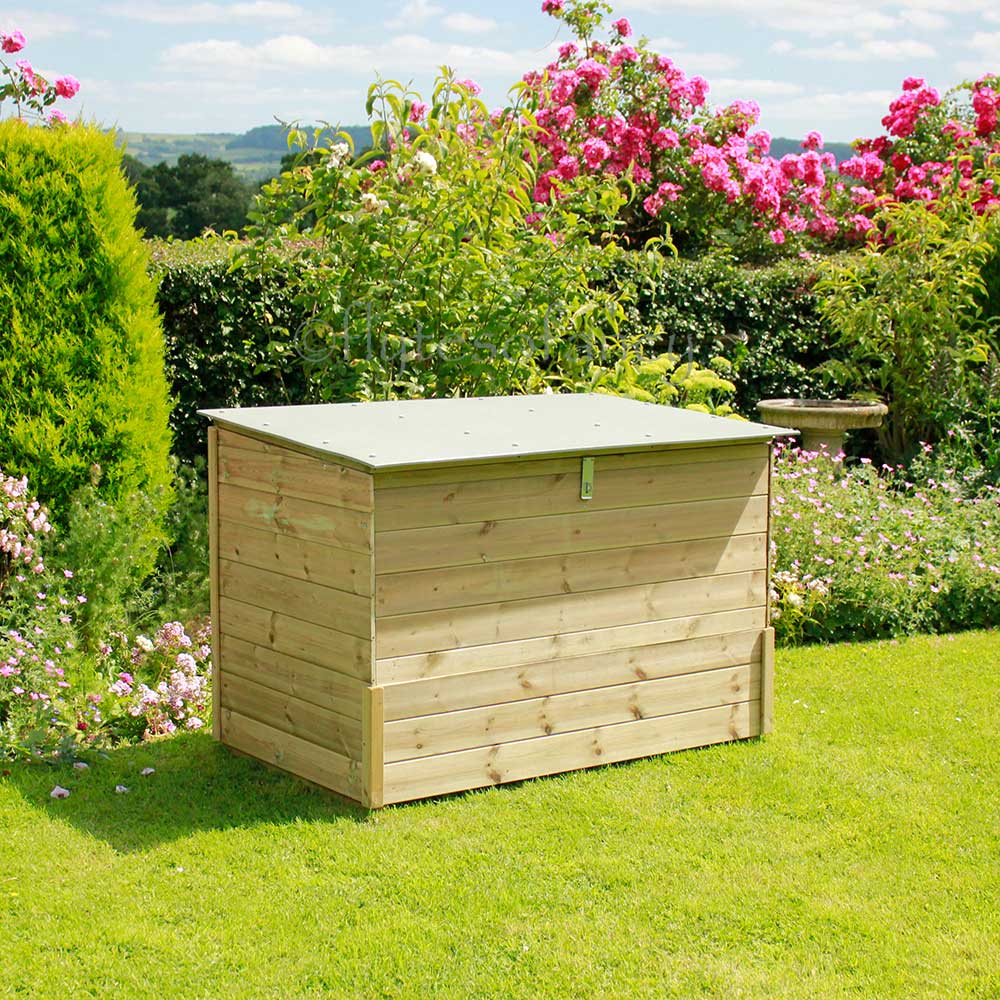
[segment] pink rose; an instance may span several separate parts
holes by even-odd
[[[0,48],[6,53],[12,54],[17,52],[24,48],[26,41],[24,36],[19,30],[14,30],[8,34],[0,33]]]
[[[626,38],[632,36],[632,29],[628,20],[624,17],[612,23],[612,26],[622,38]]]
[[[477,96],[481,94],[482,90],[481,85],[470,79],[456,80],[456,84],[464,88],[473,96]]]
[[[68,124],[69,120],[65,114],[60,109],[53,109],[49,112],[47,121],[51,124]],[[60,620],[67,624],[70,619],[64,615]]]
[[[409,114],[409,121],[412,123],[419,123],[427,113],[429,108],[428,104],[422,101],[416,100],[411,106]],[[56,81],[57,91],[59,86],[60,81]]]
[[[542,0],[541,8],[544,13],[555,14],[562,11],[564,4],[564,0]]]
[[[78,80],[71,76],[64,76],[56,79],[55,84],[55,88],[58,96],[68,99],[73,98],[78,92],[80,88],[80,84]]]

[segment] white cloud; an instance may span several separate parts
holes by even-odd
[[[901,12],[901,21],[919,30],[932,31],[939,31],[948,27],[950,23],[949,19],[940,14],[921,9],[906,9]]]
[[[34,11],[12,11],[0,13],[0,31],[8,32],[19,29],[25,36],[28,44],[50,38],[60,34],[76,33],[80,28],[76,21],[71,17]]]
[[[386,21],[386,26],[392,29],[404,29],[421,24],[444,13],[444,9],[430,0],[407,0],[401,7],[396,17]]]
[[[996,54],[1000,48],[1000,32],[992,33],[980,32],[976,32],[969,42],[969,47],[988,54]]]
[[[308,14],[301,6],[279,0],[250,0],[252,1],[221,4],[211,2],[181,5],[159,3],[129,4],[120,4],[105,6],[102,11],[109,15],[161,25],[174,25],[226,23],[238,20],[298,22]]]
[[[698,74],[711,74],[732,71],[742,63],[740,58],[730,54],[718,52],[700,52],[682,51],[677,55],[675,60],[683,71],[689,75]]]
[[[777,54],[786,54],[792,52],[794,49],[794,45],[786,39],[778,39],[769,48],[769,52]]]
[[[860,62],[897,61],[935,58],[937,53],[931,46],[923,42],[910,39],[891,40],[883,39],[868,39],[853,43],[837,42],[822,46],[800,48],[791,50],[792,54],[808,59],[838,62]]]
[[[683,49],[685,47],[683,42],[665,36],[649,40],[649,48],[657,53],[669,55],[670,52]]]
[[[261,75],[278,70],[286,74],[299,74],[315,70],[334,71],[339,74],[358,73],[368,78],[380,70],[399,76],[410,73],[424,75],[431,73],[437,66],[448,65],[460,72],[512,82],[529,69],[545,63],[554,54],[552,45],[541,50],[508,51],[494,48],[434,41],[419,35],[397,35],[377,45],[364,44],[323,46],[301,35],[280,35],[254,45],[225,40],[211,40],[173,45],[162,54],[161,63],[166,69],[198,73],[210,77]]]
[[[444,17],[443,24],[450,30],[461,33],[472,34],[479,34],[491,31],[497,27],[497,23],[494,19],[487,17],[482,17],[466,12],[455,12]]]
[[[721,78],[711,82],[711,97],[717,101],[721,99],[730,100],[738,97],[744,99],[758,99],[762,97],[781,96],[796,96],[804,93],[804,87],[793,82],[770,79],[744,79]]]

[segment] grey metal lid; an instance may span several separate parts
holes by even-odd
[[[522,456],[548,456],[639,451],[672,446],[710,445],[762,441],[790,433],[790,429],[714,416],[703,413],[602,394],[545,394],[528,396],[460,398],[200,410],[200,414],[226,428],[333,457],[369,469],[395,469],[436,464],[510,460]]]

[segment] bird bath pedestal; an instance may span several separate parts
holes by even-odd
[[[845,434],[848,430],[880,426],[889,409],[884,403],[845,400],[786,399],[770,399],[759,402],[757,406],[762,418],[770,424],[784,427],[797,428],[801,431],[801,445],[804,450],[812,452],[819,451],[824,447],[833,457],[843,450]]]

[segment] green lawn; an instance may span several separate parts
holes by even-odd
[[[52,998],[391,997],[513,1000],[655,998],[1000,998],[1000,635],[994,633],[778,652],[777,730],[771,737],[392,808],[370,816],[222,750],[201,734],[118,752],[84,772],[17,765],[0,783],[0,996]],[[48,797],[55,781],[73,790],[67,801]]]

